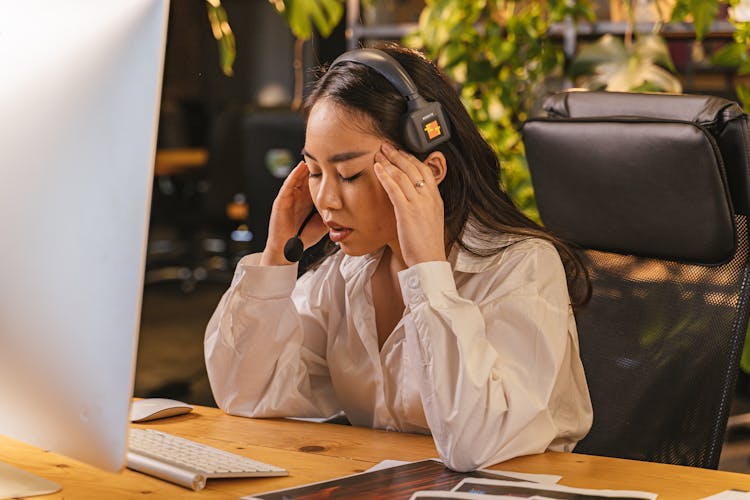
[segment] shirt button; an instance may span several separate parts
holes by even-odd
[[[411,305],[417,305],[423,301],[425,297],[421,294],[412,294],[410,298],[410,301]]]
[[[408,277],[407,284],[410,288],[415,289],[419,287],[420,282],[419,278],[415,276]]]

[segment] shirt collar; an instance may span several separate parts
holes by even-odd
[[[448,259],[454,271],[466,273],[480,273],[497,265],[502,258],[503,253],[501,250],[519,241],[529,238],[529,236],[521,235],[510,233],[498,233],[492,237],[491,241],[485,237],[481,237],[477,234],[470,231],[465,231],[462,237],[463,242],[468,246],[472,248],[481,249],[496,250],[493,254],[486,256],[474,255],[455,243],[449,255]]]
[[[491,242],[470,230],[463,233],[463,241],[467,246],[480,249],[485,248],[499,250],[492,255],[486,256],[475,255],[454,244],[448,256],[448,260],[453,270],[465,273],[480,273],[497,265],[503,256],[501,250],[519,241],[529,238],[529,236],[507,233],[499,233],[493,236]],[[374,252],[360,256],[351,256],[341,253],[340,271],[345,281],[349,281],[359,273],[367,272],[371,276],[384,251],[384,247]]]
[[[350,256],[343,253],[340,249],[338,253],[342,254],[340,266],[339,266],[341,274],[345,281],[349,281],[359,273],[366,272],[371,275],[373,272],[383,253],[385,247],[383,247],[378,250],[369,254],[358,256]]]

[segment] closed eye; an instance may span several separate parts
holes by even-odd
[[[355,181],[358,178],[363,174],[363,170],[349,177],[346,177],[339,175],[340,180],[347,183]],[[322,177],[322,172],[309,172],[308,175],[309,178],[318,178]]]
[[[358,178],[363,174],[364,170],[361,171],[349,177],[347,177],[339,176],[343,182],[352,182]]]

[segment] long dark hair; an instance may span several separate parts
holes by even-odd
[[[574,305],[581,305],[589,300],[591,289],[587,271],[579,258],[567,244],[521,213],[500,186],[500,166],[497,156],[482,136],[465,109],[456,91],[439,69],[420,53],[394,45],[378,46],[401,64],[415,83],[420,93],[426,100],[440,102],[451,125],[451,140],[436,148],[444,154],[448,166],[445,179],[438,185],[444,205],[446,248],[450,249],[455,244],[473,255],[484,256],[496,254],[501,249],[492,246],[498,232],[541,238],[553,244],[560,255],[565,268],[570,296]],[[400,132],[401,118],[406,107],[405,98],[378,72],[362,64],[343,62],[323,72],[314,84],[303,106],[307,115],[315,103],[324,98],[369,117],[366,125],[375,129],[370,131],[385,138],[405,149]],[[485,244],[473,245],[463,238],[467,223],[471,219],[471,240]],[[414,155],[423,159],[428,155]]]

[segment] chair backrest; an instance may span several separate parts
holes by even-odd
[[[590,302],[576,311],[581,353],[594,408],[594,424],[588,436],[577,445],[576,452],[713,468],[717,468],[748,321],[749,276],[747,223],[749,183],[747,117],[735,102],[704,96],[591,92],[562,92],[549,97],[544,106],[549,116],[528,121],[522,131],[540,215],[547,228],[580,247],[580,254],[588,267],[594,291]]]
[[[250,250],[254,252],[263,251],[268,235],[268,225],[273,202],[286,177],[302,158],[301,154],[305,138],[305,123],[301,114],[290,110],[268,110],[249,114],[243,119],[242,128],[243,168],[246,192],[249,205],[249,221],[250,229],[254,234]]]
[[[227,107],[216,114],[212,119],[211,129],[208,138],[208,159],[205,171],[205,180],[207,184],[204,206],[204,226],[213,232],[221,234],[227,234],[237,226],[237,222],[230,219],[227,214],[227,206],[232,203],[236,196],[244,192],[244,184],[242,138],[241,128],[245,110],[241,107]]]

